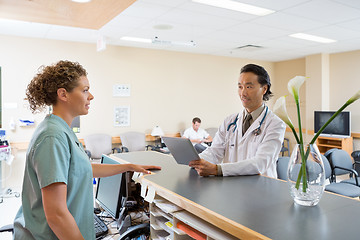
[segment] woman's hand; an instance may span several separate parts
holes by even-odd
[[[145,165],[131,164],[131,170],[128,171],[139,172],[140,172],[144,174],[151,174],[151,172],[147,170],[151,169],[156,170],[161,170],[161,167],[159,166],[149,165]]]

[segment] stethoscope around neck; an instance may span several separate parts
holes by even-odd
[[[256,136],[260,135],[261,133],[261,126],[263,123],[267,115],[268,110],[268,106],[266,106],[265,114],[264,115],[261,121],[260,122],[259,126],[255,129],[254,129],[252,133]],[[233,131],[234,133],[237,127],[237,123],[239,115],[240,114],[238,114],[233,122],[232,122],[228,125],[227,130],[228,131],[230,130],[231,126],[235,126],[234,127]]]

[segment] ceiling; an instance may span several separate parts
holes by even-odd
[[[333,53],[360,50],[360,1],[356,0],[239,0],[236,1],[274,10],[274,13],[264,16],[257,16],[230,10],[195,3],[190,0],[127,0],[94,0],[89,3],[74,3],[69,0],[0,0],[0,34],[7,35],[82,42],[95,43],[102,36],[108,45],[128,46],[215,55],[254,59],[274,62],[298,58],[319,53]],[[289,37],[289,35],[300,32],[337,40],[335,43],[318,43]],[[125,36],[154,39],[158,39],[159,44],[133,42],[120,40]],[[195,46],[188,46],[168,43],[188,43],[194,41]],[[261,46],[258,48],[252,47],[238,48],[247,45]]]

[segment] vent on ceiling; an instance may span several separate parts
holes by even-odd
[[[237,51],[239,50],[249,52],[255,51],[263,48],[262,46],[249,44],[248,45],[244,45],[236,48],[233,50],[237,50]]]

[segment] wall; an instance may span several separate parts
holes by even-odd
[[[294,100],[292,96],[289,92],[287,86],[289,80],[296,76],[306,76],[305,69],[305,65],[306,63],[305,58],[296,59],[287,61],[276,62],[274,65],[274,81],[276,85],[276,89],[274,93],[276,93],[277,97],[282,96],[286,96],[286,106],[288,114],[293,123],[296,129],[298,126],[296,105]],[[306,107],[306,85],[304,84],[300,89],[300,94],[299,92],[300,100],[300,104],[301,108],[300,108],[302,116],[304,116]],[[295,143],[295,139],[292,132],[286,132],[284,136],[290,140],[290,149],[292,149]]]
[[[242,107],[237,92],[237,81],[240,69],[244,65],[251,62],[262,65],[273,75],[273,63],[234,58],[156,50],[113,46],[109,46],[104,52],[96,52],[96,44],[91,44],[4,36],[0,36],[0,65],[2,69],[2,98],[4,104],[17,104],[16,108],[5,108],[3,114],[3,127],[8,128],[11,119],[26,118],[33,117],[24,100],[26,86],[36,73],[39,66],[53,63],[61,59],[66,59],[80,62],[87,70],[92,92],[95,98],[91,103],[89,115],[81,117],[81,130],[79,138],[89,134],[103,132],[117,137],[121,132],[132,130],[149,133],[155,125],[159,125],[165,132],[174,133],[190,126],[192,118],[196,116],[200,117],[203,121],[202,127],[218,127],[226,115],[236,112],[241,111]],[[114,107],[118,105],[131,105],[131,127],[113,127]],[[21,185],[25,153],[21,151],[16,153],[16,157],[12,166],[12,175],[8,182],[17,185]],[[8,131],[10,140],[16,142],[29,141],[35,127],[21,127],[17,126],[15,131]],[[121,98],[112,97],[112,85],[120,83],[131,84],[131,97]],[[45,113],[34,115],[36,124],[43,120]]]
[[[351,52],[347,52],[335,54],[330,55],[330,87],[329,91],[330,99],[330,110],[337,110],[341,106],[353,95],[358,91],[360,91],[360,69],[359,65],[360,61],[360,51],[353,51]],[[358,101],[349,106],[345,111],[351,111],[352,131],[356,133],[360,133],[360,101]],[[360,150],[360,139],[354,139],[354,150]]]

